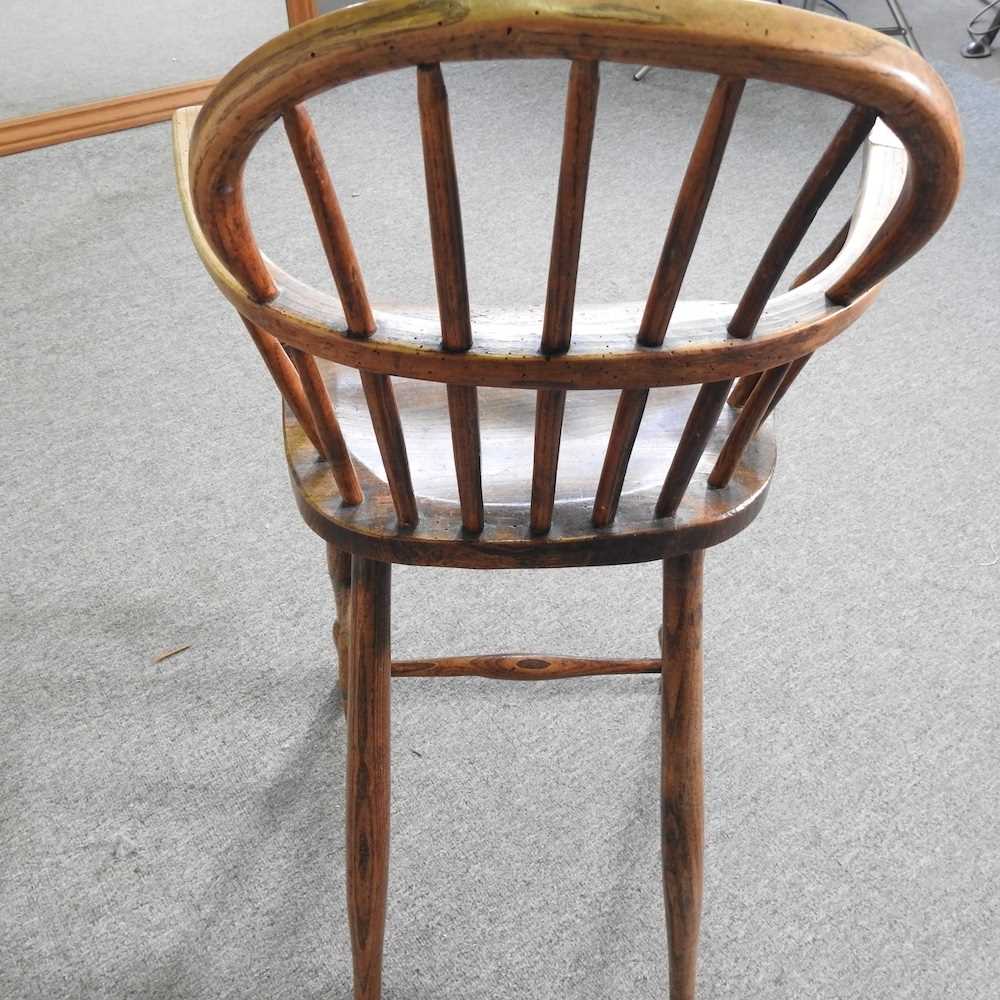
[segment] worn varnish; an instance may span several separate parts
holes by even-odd
[[[662,673],[662,850],[671,1000],[695,1000],[704,846],[701,617],[703,551],[744,530],[764,503],[776,457],[771,414],[814,353],[853,323],[872,303],[883,281],[933,236],[954,203],[962,172],[961,140],[952,99],[932,69],[911,51],[863,27],[777,5],[728,0],[678,0],[666,9],[644,0],[617,3],[371,0],[313,20],[314,3],[288,1],[288,13],[300,26],[257,50],[220,82],[202,109],[182,109],[175,117],[175,158],[180,196],[194,244],[213,280],[242,317],[284,400],[284,445],[296,501],[307,524],[325,540],[336,607],[334,637],[347,709],[347,882],[356,1000],[380,998],[388,878],[390,678],[474,677],[530,681],[639,673]],[[443,63],[492,58],[566,59],[569,78],[544,309],[470,310],[460,199]],[[492,569],[616,564],[663,561],[662,658],[626,660],[505,653],[392,662],[389,641],[391,564],[401,563]],[[655,268],[646,301],[592,306],[575,301],[601,63],[618,61],[713,73],[717,78]],[[438,308],[390,309],[370,302],[329,170],[303,102],[356,79],[399,68],[413,73],[422,144]],[[737,304],[725,305],[680,297],[746,81],[758,79],[824,93],[847,103],[847,118],[793,200]],[[243,200],[244,167],[260,136],[280,119],[284,125],[337,291],[312,288],[262,256]],[[864,158],[856,210],[819,256],[782,292],[783,273],[825,198],[859,147]]]

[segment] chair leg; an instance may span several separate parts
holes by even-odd
[[[702,743],[702,601],[703,551],[664,560],[661,801],[661,833],[664,891],[669,957],[670,1000],[695,1000],[697,953],[703,886],[704,809]]]
[[[380,1000],[381,978],[388,877],[390,781],[389,765],[390,693],[390,564],[355,556],[352,565],[349,692],[348,698],[347,809],[347,894],[354,972],[354,1000]]]
[[[327,564],[335,600],[335,619],[332,632],[338,658],[338,681],[342,696],[346,703],[349,686],[348,680],[349,664],[348,640],[350,627],[351,554],[328,543],[327,548]]]

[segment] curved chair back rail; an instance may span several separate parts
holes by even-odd
[[[628,465],[651,387],[701,384],[644,534],[669,531],[708,443],[717,433],[726,398],[740,410],[717,447],[708,487],[728,488],[755,434],[813,352],[848,326],[868,306],[881,281],[925,243],[947,217],[961,181],[962,148],[955,110],[946,88],[923,60],[899,44],[860,26],[779,6],[736,0],[692,0],[660,5],[634,0],[615,5],[507,0],[472,3],[372,0],[308,22],[262,46],[224,77],[200,112],[188,108],[176,117],[178,180],[193,237],[210,274],[241,315],[303,432],[329,464],[343,508],[361,505],[366,495],[315,358],[359,369],[398,529],[412,530],[421,518],[410,474],[403,430],[390,375],[446,383],[463,539],[482,536],[489,499],[483,495],[477,386],[537,389],[532,482],[527,528],[536,537],[551,530],[567,389],[622,389],[588,525],[575,533],[580,547],[593,546],[616,517]],[[472,317],[469,308],[458,184],[442,63],[454,60],[555,57],[570,60],[565,126],[545,308]],[[574,301],[601,61],[638,63],[720,74],[690,159],[646,303],[587,309]],[[302,100],[354,79],[404,67],[415,67],[438,303],[437,316],[372,308],[329,174]],[[791,205],[737,304],[684,302],[678,297],[747,79],[766,80],[833,95],[850,105],[846,118]],[[243,167],[260,136],[280,118],[291,143],[337,289],[337,298],[303,285],[260,254],[243,200]],[[771,297],[817,211],[859,148],[865,146],[865,164],[855,214],[827,250],[784,294]],[[767,477],[734,509],[755,510]],[[640,547],[646,559],[666,550],[661,536]],[[442,538],[454,536],[444,513],[434,510]],[[700,546],[727,533],[693,538]],[[516,509],[503,507],[503,519],[518,519]],[[391,530],[379,517],[378,535]]]

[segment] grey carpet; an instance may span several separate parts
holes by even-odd
[[[167,127],[157,126],[0,160],[2,316],[3,635],[0,647],[0,997],[7,998],[347,998],[351,975],[342,881],[344,731],[327,631],[332,617],[321,544],[298,520],[281,461],[275,398],[252,347],[193,257],[173,194]],[[998,118],[994,89],[952,72],[971,153],[965,193],[946,231],[894,279],[869,315],[812,363],[782,408],[779,471],[765,512],[749,531],[708,556],[706,619],[707,860],[701,997],[985,999],[1000,976],[998,526],[996,301]],[[393,689],[393,834],[386,998],[659,998],[665,978],[657,832],[658,685],[655,677],[514,687],[479,681],[397,681]],[[397,656],[523,649],[628,656],[654,652],[660,592],[656,565],[605,570],[487,573],[401,568],[394,573],[393,640]],[[474,298],[480,304],[542,297],[565,69],[460,66],[450,73]],[[661,72],[636,88],[623,66],[605,73],[581,280],[582,299],[643,295],[708,82]],[[317,114],[374,294],[382,301],[431,295],[412,80],[386,77],[332,98]],[[841,110],[757,84],[749,87],[686,294],[732,297]],[[265,143],[251,176],[264,245],[281,261],[323,281],[301,194],[288,181],[288,153]],[[845,189],[819,221],[813,250],[837,228],[850,201]],[[190,650],[157,666],[152,655],[185,642]]]

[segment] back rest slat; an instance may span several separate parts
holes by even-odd
[[[376,328],[357,257],[310,117],[303,105],[295,105],[283,114],[283,124],[303,182],[321,241],[340,298],[349,332],[356,334],[371,334]]]
[[[708,485],[713,489],[723,488],[728,484],[740,461],[747,445],[766,415],[773,399],[788,371],[790,364],[784,364],[764,372],[733,425],[708,480]]]
[[[728,327],[731,336],[741,338],[750,336],[779,280],[820,208],[874,125],[877,115],[869,108],[854,106],[809,176],[779,225],[739,302]]]
[[[362,502],[363,496],[353,463],[334,413],[328,392],[314,356],[295,348],[287,348],[290,357],[299,375],[305,396],[309,403],[317,431],[323,446],[322,451],[327,459],[344,504],[352,507]]]
[[[402,527],[414,527],[418,522],[418,513],[403,432],[393,388],[389,376],[361,370],[361,380],[384,468],[398,523]]]
[[[357,257],[312,123],[304,107],[297,105],[284,112],[283,122],[303,183],[350,333],[368,337],[375,331],[375,323]],[[399,524],[405,526],[415,525],[418,517],[400,417],[389,376],[361,371],[361,377],[367,403]],[[317,371],[317,378],[310,378],[314,415],[318,406],[324,414],[323,421],[332,428],[337,425],[329,397]],[[298,351],[296,365],[301,373],[315,366],[315,359]],[[336,437],[344,444],[337,426]]]
[[[574,60],[571,65],[565,113],[563,143],[541,344],[542,354],[564,353],[570,347],[586,195],[599,89],[599,65],[596,61]],[[541,390],[537,393],[534,445],[530,524],[532,533],[545,534],[551,526],[565,398],[565,390]]]
[[[282,396],[317,452],[326,458],[324,447],[317,431],[309,404],[304,394],[300,378],[285,349],[278,340],[241,316],[241,318]]]
[[[685,172],[648,296],[638,335],[639,344],[657,347],[663,343],[715,184],[745,84],[744,79],[720,78],[716,85]],[[648,397],[648,389],[624,390],[620,397],[596,493],[592,521],[598,527],[606,526],[614,520],[630,459]]]
[[[472,335],[460,201],[452,138],[447,92],[440,65],[432,64],[417,67],[417,82],[425,176],[440,322],[444,350],[467,351],[472,345]],[[448,386],[448,399],[452,441],[463,527],[468,533],[482,532],[484,517],[481,471],[481,450],[477,388],[469,386]]]
[[[733,382],[732,378],[702,385],[686,423],[659,496],[655,510],[655,518],[674,517],[702,456],[710,436],[718,421]]]

